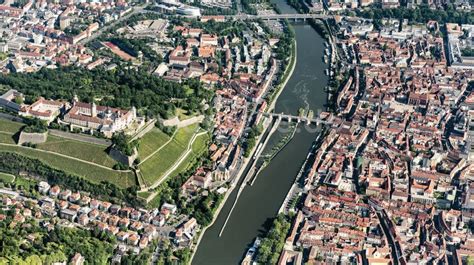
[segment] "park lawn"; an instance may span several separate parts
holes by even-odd
[[[166,143],[170,138],[169,136],[157,128],[153,128],[150,132],[146,133],[139,141],[139,143],[138,152],[141,159],[144,159],[150,155],[156,150]]]
[[[0,182],[10,183],[14,181],[15,180],[15,176],[13,175],[1,172],[0,173]]]
[[[0,119],[0,131],[7,132],[14,134],[20,131],[20,130],[25,124],[17,122],[15,122],[3,119]]]
[[[107,154],[107,147],[90,143],[87,143],[60,137],[49,135],[47,140],[45,143],[39,144],[37,148],[40,149],[62,154],[98,164],[104,166],[112,168],[117,162]]]
[[[16,144],[15,139],[14,141],[13,135],[12,133],[8,133],[0,132],[0,143],[15,144]]]
[[[121,172],[110,169],[110,170],[83,162],[58,155],[44,152],[35,149],[18,146],[10,146],[0,145],[0,151],[6,151],[13,152],[32,158],[38,159],[52,167],[69,173],[83,177],[88,180],[95,183],[99,183],[102,181],[107,181],[116,185],[122,188],[127,188],[136,184],[135,177],[133,172]]]

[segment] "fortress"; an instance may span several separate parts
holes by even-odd
[[[114,132],[123,130],[133,123],[137,118],[136,113],[136,109],[134,106],[130,111],[104,106],[98,106],[94,103],[86,103],[80,102],[76,99],[73,99],[72,107],[64,116],[63,122],[69,124],[73,127],[79,128],[83,130],[96,130],[103,133],[106,137],[111,137]]]

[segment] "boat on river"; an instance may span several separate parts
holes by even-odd
[[[252,247],[249,248],[244,258],[241,263],[241,265],[248,265],[255,264],[256,253],[261,242],[261,238],[257,237],[254,242],[252,246]]]

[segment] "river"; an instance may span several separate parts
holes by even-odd
[[[234,201],[238,188],[234,189],[215,222],[204,234],[193,260],[194,265],[216,265],[239,264],[256,236],[262,236],[268,221],[275,217],[293,182],[317,134],[314,129],[310,132],[300,125],[293,139],[288,143],[259,175],[253,185],[245,187],[220,238],[219,233]],[[297,62],[293,74],[278,99],[274,111],[297,115],[299,108],[304,107],[311,109],[317,115],[319,110],[325,110],[326,94],[324,88],[329,80],[323,71],[328,67],[322,60],[324,49],[324,39],[310,26],[306,24],[293,24],[297,43]],[[293,13],[296,11],[286,4],[285,0],[273,0],[283,13]],[[277,131],[271,138],[267,147],[278,141],[282,134]]]

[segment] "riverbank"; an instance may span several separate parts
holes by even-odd
[[[293,43],[290,58],[290,62],[285,71],[282,78],[283,82],[279,84],[276,90],[272,95],[271,98],[271,102],[272,102],[267,109],[266,112],[271,112],[275,107],[277,100],[290,78],[293,74],[297,61],[297,47],[296,36],[293,41]]]
[[[206,231],[212,226],[213,226],[219,215],[233,191],[237,187],[239,182],[244,174],[249,162],[250,162],[252,156],[249,156],[249,158],[244,158],[244,161],[235,179],[231,184],[223,199],[216,210],[214,214],[213,218],[211,222],[208,226],[204,227],[200,233],[191,257],[190,262],[192,264],[194,258],[198,248]],[[282,78],[283,82],[279,85],[277,89],[271,98],[271,105],[264,111],[268,112],[272,111],[274,108],[277,100],[293,73],[296,65],[297,59],[297,50],[296,37],[294,37],[290,58],[290,62],[287,66],[283,74]],[[257,142],[258,144],[265,133],[261,133],[258,138]],[[252,148],[251,154],[254,153],[258,145],[257,144]],[[266,127],[264,131],[268,130]]]

